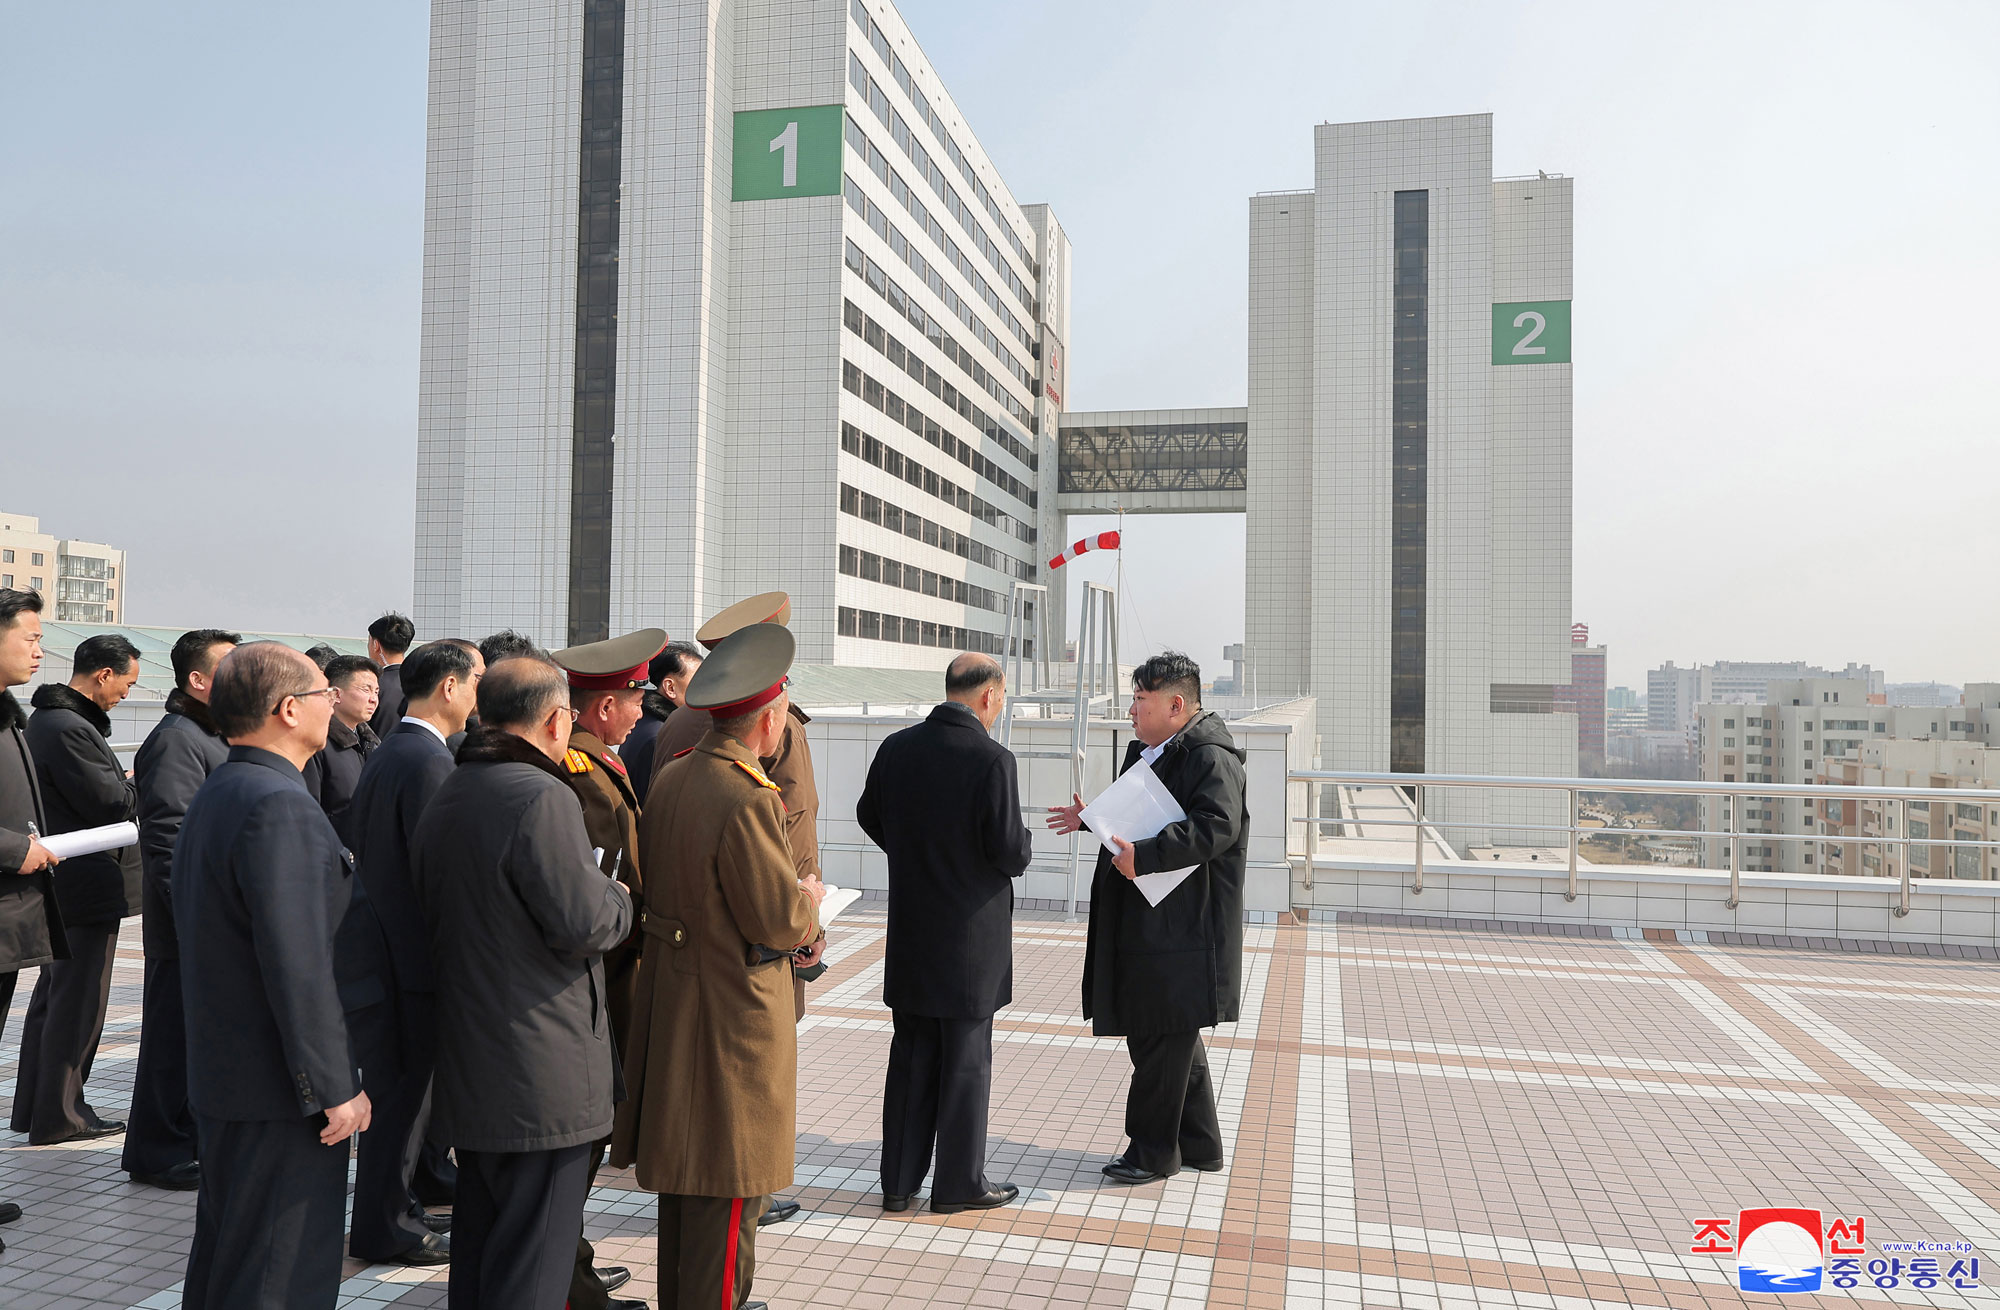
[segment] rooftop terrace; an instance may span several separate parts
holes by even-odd
[[[1362,917],[1248,928],[1243,1021],[1214,1031],[1210,1047],[1225,1135],[1236,1143],[1227,1169],[1130,1189],[1110,1185],[1097,1170],[1118,1147],[1128,1064],[1121,1042],[1094,1039],[1076,1011],[1083,926],[1042,914],[1016,920],[1016,1002],[998,1021],[989,1177],[1020,1183],[1025,1203],[980,1215],[883,1214],[875,1175],[890,1016],[881,1006],[882,907],[871,903],[841,932],[801,1033],[798,1219],[761,1234],[755,1294],[777,1307],[998,1306],[1403,1306],[1445,1310],[1741,1305],[1732,1256],[1688,1254],[1697,1221],[1761,1205],[1798,1205],[1865,1222],[1870,1259],[1885,1241],[1965,1240],[1982,1258],[2000,1247],[2000,962],[1590,936],[1583,926],[1532,933]],[[117,1169],[120,1139],[40,1149],[0,1138],[0,1195],[25,1204],[27,1217],[1,1231],[0,1302],[10,1309],[176,1307],[194,1197],[133,1188]],[[602,1261],[635,1268],[630,1294],[653,1298],[652,1200],[619,1171],[603,1173],[586,1217]],[[107,1032],[90,1088],[100,1112],[123,1115],[136,1049],[141,969],[136,920],[123,935]],[[348,1265],[343,1305],[442,1305],[443,1273]],[[1791,1299],[1992,1305],[1991,1291],[1915,1286],[1901,1282]],[[28,975],[0,1049],[0,1093],[11,1094]]]

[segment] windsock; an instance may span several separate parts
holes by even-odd
[[[1068,562],[1093,550],[1115,550],[1121,547],[1121,534],[1117,530],[1098,534],[1095,538],[1087,538],[1079,540],[1072,545],[1069,550],[1049,561],[1048,568],[1053,569],[1061,567]]]

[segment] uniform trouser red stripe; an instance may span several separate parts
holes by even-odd
[[[744,1207],[742,1198],[732,1198],[721,1296],[719,1310],[735,1310],[735,1287],[739,1242],[739,1235]]]
[[[659,1230],[658,1303],[661,1310],[734,1310],[747,1299],[754,1277],[756,1221],[766,1207],[766,1197],[722,1198],[662,1194],[659,1199]]]

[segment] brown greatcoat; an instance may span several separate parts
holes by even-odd
[[[638,802],[625,767],[614,750],[586,730],[573,730],[570,747],[562,763],[563,778],[582,803],[586,832],[591,846],[604,852],[600,866],[609,875],[616,869],[616,877],[631,893],[635,907],[643,905],[644,887],[639,857]],[[629,1019],[642,949],[641,915],[635,913],[633,926],[625,941],[605,953],[603,962],[607,989],[607,1007],[615,1042],[621,1051],[627,1046]]]
[[[789,709],[785,735],[774,755],[760,759],[762,770],[778,785],[785,808],[785,833],[799,879],[820,875],[817,821],[819,802],[811,752],[804,727],[811,719],[794,704]],[[713,717],[705,710],[683,708],[675,712],[662,727],[656,744],[656,759],[670,759],[691,749],[710,729]],[[802,1019],[806,1012],[806,982],[794,977],[795,1016]]]
[[[754,963],[759,951],[790,952],[820,935],[814,904],[800,887],[784,834],[784,809],[777,789],[740,741],[710,732],[693,752],[658,767],[641,824],[641,848],[648,870],[645,931],[652,940],[644,953],[624,1068],[629,1098],[619,1107],[611,1157],[616,1166],[636,1164],[639,1187],[657,1193],[729,1198],[772,1194],[792,1184],[796,1132],[797,1042],[786,961]]]

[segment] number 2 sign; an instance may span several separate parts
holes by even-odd
[[[844,134],[843,106],[836,105],[738,112],[734,117],[732,199],[738,201],[782,199],[791,197],[837,195],[841,193]]]
[[[1571,363],[1571,302],[1567,301],[1498,303],[1492,306],[1492,364]]]

